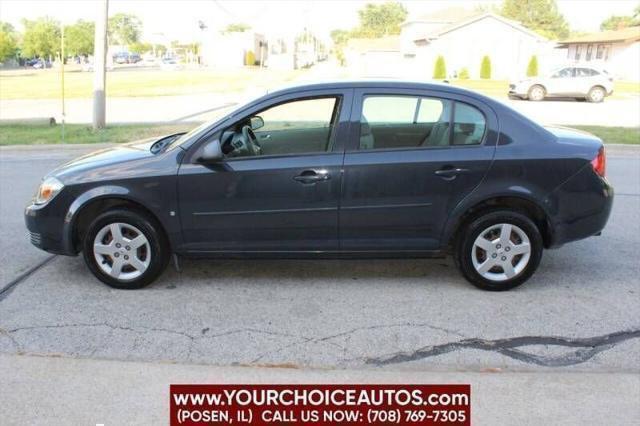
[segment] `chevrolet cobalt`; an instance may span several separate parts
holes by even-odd
[[[81,254],[94,276],[112,287],[127,289],[144,287],[160,275],[172,256],[264,258],[338,257],[385,258],[442,257],[451,254],[464,277],[474,285],[485,290],[507,290],[525,282],[539,266],[543,250],[599,234],[609,218],[614,191],[605,178],[605,154],[602,140],[587,133],[560,127],[542,127],[499,102],[473,92],[445,85],[363,81],[307,85],[276,91],[235,109],[224,117],[196,128],[189,133],[132,143],[90,154],[65,164],[45,176],[32,202],[26,207],[25,217],[32,244],[44,250],[63,255]]]

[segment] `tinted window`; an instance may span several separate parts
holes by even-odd
[[[360,149],[387,149],[392,148],[431,147],[455,145],[472,145],[481,143],[486,129],[486,124],[483,114],[474,107],[463,103],[455,102],[453,136],[451,132],[451,116],[454,102],[448,100],[432,98],[400,96],[370,96],[364,98],[361,122]]]
[[[482,113],[474,107],[463,103],[455,102],[454,121],[454,126],[453,145],[472,145],[481,143],[484,135],[486,126],[485,119]]]
[[[552,78],[565,78],[572,77],[573,75],[573,68],[565,68],[555,72],[552,76]]]
[[[364,98],[361,123],[360,149],[378,149],[448,145],[451,109],[451,101],[439,99],[404,96],[369,96]]]
[[[592,69],[588,68],[576,68],[576,76],[579,77],[586,77],[595,76],[599,74],[598,72]]]
[[[262,118],[264,125],[253,130],[260,147],[259,155],[279,155],[313,153],[328,151],[332,133],[338,114],[340,97],[327,97],[325,98],[303,99],[280,104],[266,109],[254,115]],[[241,130],[251,117],[246,117],[232,128],[223,144],[223,152],[230,157],[240,157],[253,156],[255,151],[245,149],[244,145],[245,141]]]

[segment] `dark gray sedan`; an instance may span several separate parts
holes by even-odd
[[[82,252],[89,268],[97,278],[114,287],[129,289],[145,286],[161,274],[172,256],[238,257],[440,257],[452,254],[466,280],[485,290],[506,290],[525,282],[537,269],[543,250],[601,233],[611,212],[613,190],[605,178],[605,156],[602,141],[589,134],[571,129],[542,127],[495,100],[452,86],[396,82],[342,82],[301,86],[275,92],[240,107],[220,120],[205,124],[186,134],[171,135],[157,140],[133,143],[85,156],[48,173],[24,215],[34,245],[56,254],[75,255]]]

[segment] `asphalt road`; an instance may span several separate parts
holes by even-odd
[[[463,370],[542,371],[639,372],[640,334],[640,150],[623,151],[610,150],[607,173],[617,192],[613,214],[603,235],[545,252],[538,273],[524,286],[508,293],[481,292],[465,282],[449,260],[267,261],[186,261],[181,274],[169,268],[159,281],[143,291],[117,291],[104,286],[91,276],[80,258],[57,257],[0,295],[0,353],[58,354],[76,357],[153,361],[170,361],[222,365],[268,365],[341,368],[385,368],[417,370]],[[0,156],[0,259],[2,263],[0,289],[49,256],[29,246],[21,212],[37,185],[41,176],[58,164],[80,154],[84,149],[1,149]]]

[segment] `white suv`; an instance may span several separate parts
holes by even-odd
[[[555,70],[548,77],[533,77],[511,83],[509,87],[509,98],[528,99],[534,101],[540,101],[547,97],[571,97],[585,99],[590,102],[602,102],[604,98],[613,92],[613,78],[604,70],[586,66],[567,66]]]

